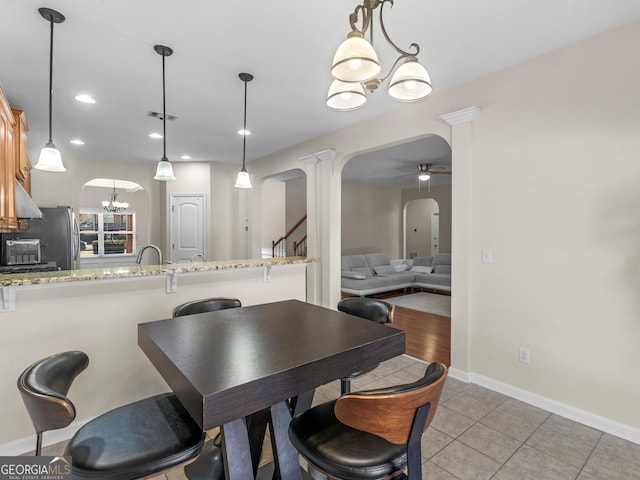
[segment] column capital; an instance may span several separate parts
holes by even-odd
[[[447,123],[452,126],[458,125],[463,123],[472,122],[478,117],[481,111],[481,108],[476,106],[472,106],[463,109],[441,115],[438,117]]]

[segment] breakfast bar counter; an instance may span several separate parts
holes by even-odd
[[[35,434],[16,388],[16,382],[21,372],[30,364],[52,354],[70,350],[86,351],[90,359],[89,367],[76,379],[69,394],[77,409],[77,419],[68,428],[44,433],[44,446],[68,439],[83,422],[112,408],[169,390],[167,384],[137,345],[137,324],[170,317],[175,306],[189,301],[211,297],[236,297],[246,306],[289,300],[307,301],[307,270],[313,267],[315,260],[301,257],[254,259],[86,270],[0,275],[0,324],[2,328],[0,339],[0,389],[6,393],[0,405],[0,418],[4,418],[0,436],[0,456],[17,455],[34,450]]]
[[[0,287],[53,284],[83,281],[88,281],[108,279],[120,279],[153,276],[162,276],[192,273],[210,272],[214,271],[263,267],[267,269],[276,266],[291,265],[318,261],[304,257],[283,257],[277,258],[232,260],[201,262],[174,263],[161,265],[140,265],[95,269],[67,270],[27,273],[20,273],[0,275]]]

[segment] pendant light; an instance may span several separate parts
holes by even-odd
[[[172,181],[176,180],[171,163],[169,161],[166,156],[166,100],[165,77],[165,57],[172,55],[173,51],[170,47],[155,44],[154,49],[162,58],[162,80],[163,102],[163,155],[157,166],[156,173],[154,177],[155,180],[166,181]]]
[[[247,114],[247,83],[253,80],[253,75],[248,73],[240,73],[239,77],[244,83],[244,124],[242,132],[243,138],[243,147],[242,168],[238,174],[234,188],[252,188],[250,176],[246,169],[245,165],[246,143],[246,137],[249,133],[247,130],[246,120]]]
[[[50,23],[50,40],[49,85],[49,140],[42,149],[37,163],[34,168],[41,170],[53,172],[62,172],[66,171],[62,161],[61,154],[53,142],[52,135],[52,110],[53,70],[53,45],[54,23],[60,23],[64,22],[65,18],[62,14],[54,10],[42,7],[38,10],[41,16]]]

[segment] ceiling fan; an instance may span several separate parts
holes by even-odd
[[[419,181],[425,181],[429,179],[431,175],[440,175],[438,174],[447,175],[451,175],[451,172],[446,170],[444,166],[435,166],[430,163],[421,163],[417,165],[418,173],[418,177]]]
[[[420,191],[421,186],[422,182],[429,181],[428,186],[430,191],[430,181],[431,175],[451,175],[451,172],[446,170],[445,166],[440,166],[434,165],[430,163],[421,163],[417,164],[417,168],[418,190]],[[403,177],[416,175],[415,171],[414,173],[403,175],[401,176]]]

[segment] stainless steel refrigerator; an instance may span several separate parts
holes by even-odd
[[[16,238],[29,239],[40,239],[41,255],[41,263],[55,262],[58,267],[63,270],[73,270],[78,268],[79,246],[79,227],[73,209],[65,205],[53,208],[40,208],[43,214],[43,219],[30,219],[27,231],[18,233],[5,234],[4,239]]]

